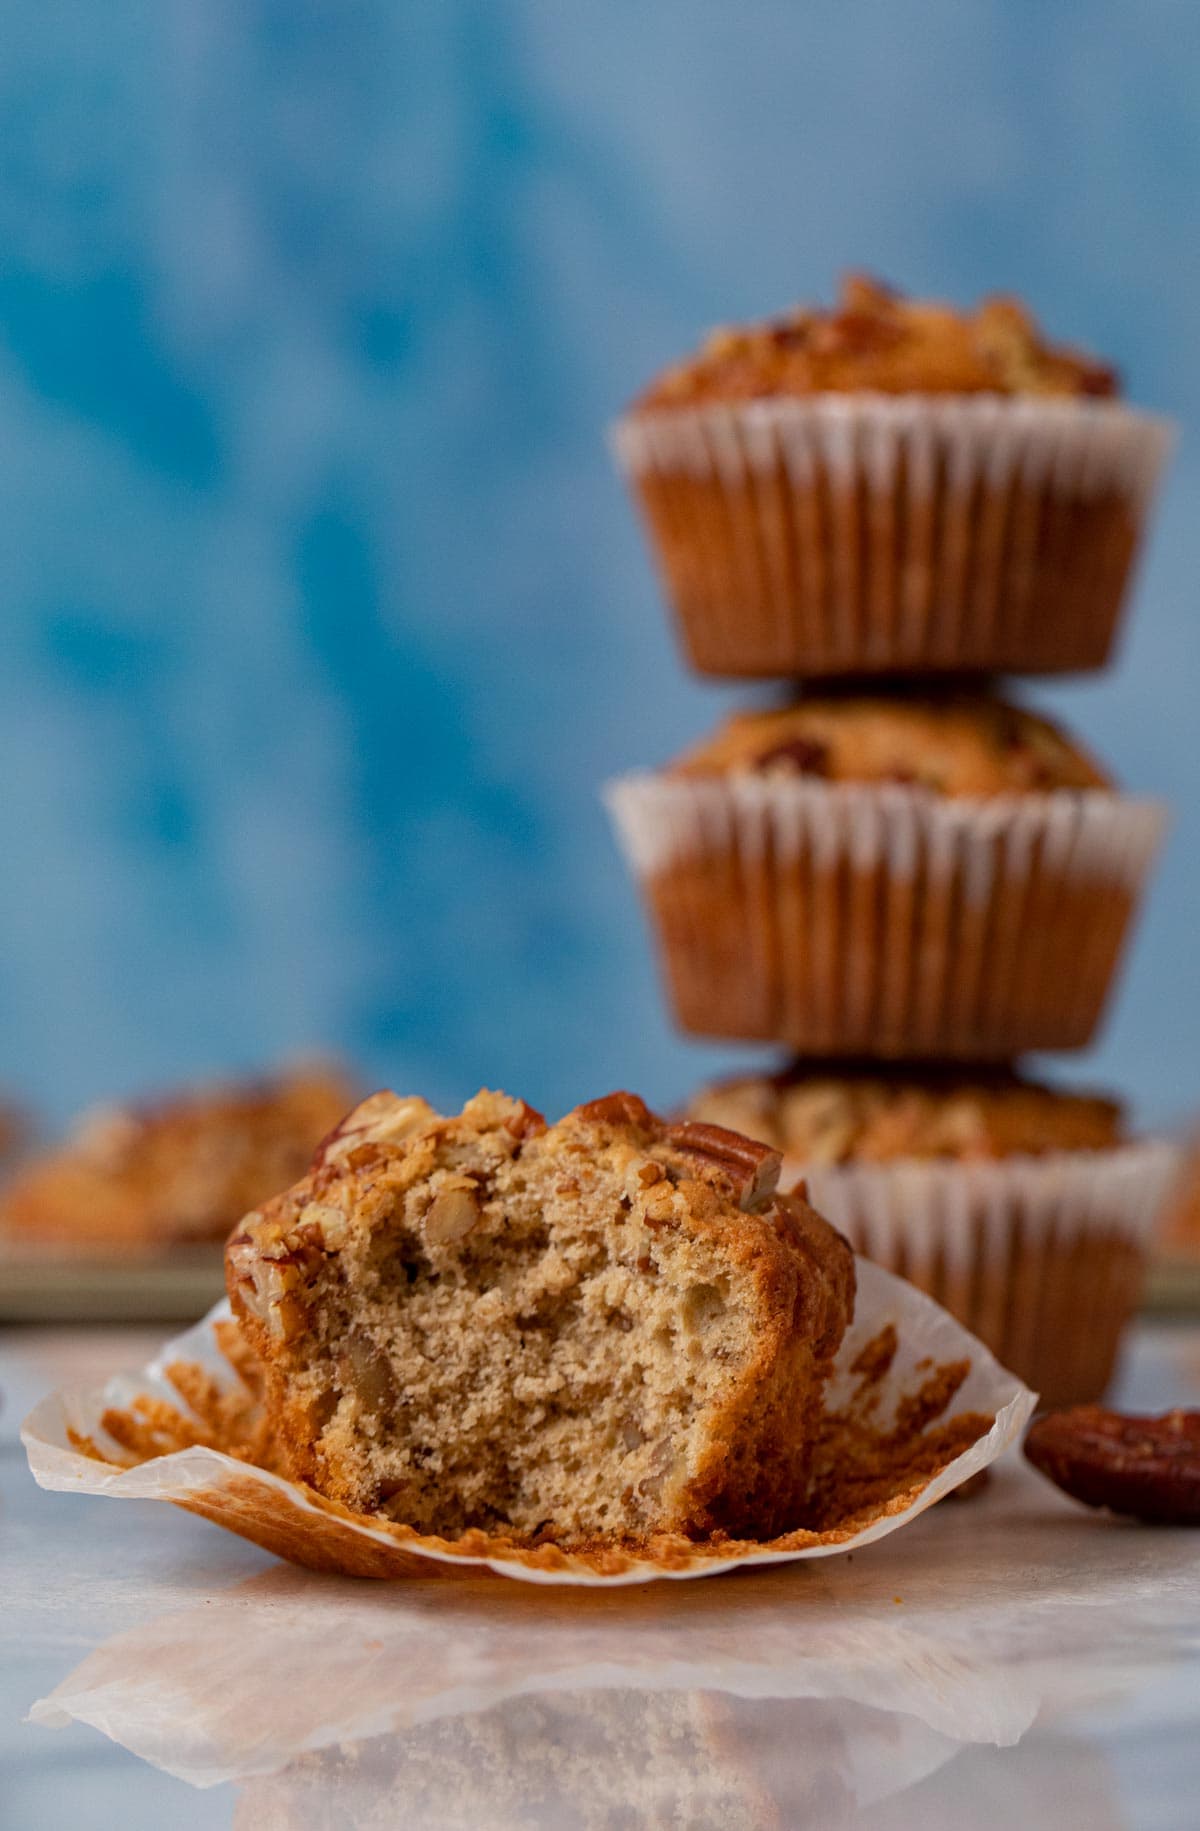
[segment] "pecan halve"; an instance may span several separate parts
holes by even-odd
[[[775,1195],[782,1162],[781,1153],[769,1146],[717,1125],[698,1121],[689,1121],[666,1127],[664,1141],[703,1166],[717,1171],[732,1188],[743,1211],[752,1211],[765,1205]]]
[[[1126,1416],[1092,1404],[1048,1414],[1031,1425],[1023,1447],[1028,1460],[1067,1494],[1089,1506],[1101,1507],[1151,1523],[1200,1525],[1200,1412],[1175,1410],[1159,1416]]]

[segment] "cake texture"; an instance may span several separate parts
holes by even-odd
[[[813,1200],[860,1252],[928,1292],[1051,1405],[1098,1400],[1111,1380],[1123,1332],[1140,1294],[1149,1238],[1175,1174],[1176,1152],[1167,1141],[1127,1138],[1119,1103],[1100,1094],[1053,1089],[1005,1068],[982,1070],[943,1065],[807,1063],[770,1075],[740,1077],[699,1090],[686,1105],[687,1118],[735,1127],[783,1152],[782,1185],[803,1179]]]
[[[86,1251],[154,1251],[180,1244],[221,1241],[246,1211],[300,1177],[318,1144],[353,1104],[357,1093],[348,1077],[333,1067],[319,1067],[280,1075],[272,1079],[181,1093],[142,1107],[97,1109],[85,1117],[64,1145],[24,1164],[0,1195],[0,1233],[15,1241],[73,1247]]]
[[[672,365],[643,391],[615,429],[614,447],[640,509],[688,657],[700,672],[729,676],[809,677],[905,673],[1050,672],[1100,668],[1109,655],[1150,502],[1172,442],[1169,424],[1121,404],[1110,364],[1047,340],[1019,300],[993,297],[972,311],[903,298],[877,282],[852,276],[833,310],[801,308],[763,324],[716,330],[694,357]]]
[[[734,715],[710,738],[661,770],[634,773],[609,786],[608,803],[656,932],[677,1022],[689,1033],[782,1043],[801,1055],[1002,1061],[1032,1050],[1082,1047],[1098,1026],[1164,821],[1161,807],[1116,792],[1104,771],[1051,721],[992,696],[955,694],[918,699],[825,692],[780,708]]]
[[[438,1116],[423,1100],[380,1093],[359,1106],[324,1145],[305,1181],[248,1216],[226,1246],[227,1282],[235,1317],[265,1367],[267,1410],[290,1473],[357,1512],[379,1511],[422,1532],[453,1536],[473,1527],[571,1544],[657,1533],[769,1535],[801,1522],[823,1383],[853,1310],[854,1262],[846,1243],[799,1198],[777,1194],[778,1153],[714,1126],[664,1123],[628,1093],[592,1102],[551,1126],[524,1103],[483,1091],[455,1117]]]

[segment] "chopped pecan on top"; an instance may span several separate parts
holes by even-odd
[[[627,1091],[617,1091],[579,1106],[577,1116],[585,1121],[620,1126],[631,1126],[654,1134],[659,1129],[657,1120],[640,1097]]]
[[[718,1171],[732,1187],[743,1210],[751,1211],[766,1204],[775,1194],[782,1162],[781,1154],[774,1148],[717,1125],[698,1121],[689,1121],[666,1127],[663,1140],[680,1152],[697,1160],[704,1166]]]
[[[786,765],[801,775],[825,777],[829,774],[829,747],[826,743],[811,737],[800,735],[781,742],[769,748],[757,756],[754,766],[761,770]]]
[[[1026,1436],[1024,1448],[1027,1459],[1065,1492],[1088,1506],[1101,1507],[1151,1523],[1200,1525],[1200,1411],[1174,1410],[1160,1416],[1126,1416],[1092,1404],[1049,1414],[1036,1421]]]
[[[382,1091],[371,1096],[354,1108],[320,1144],[313,1160],[314,1168],[343,1163],[356,1150],[366,1145],[399,1146],[419,1130],[437,1120],[438,1116],[432,1107],[419,1097],[398,1100],[388,1092]]]
[[[543,1114],[523,1100],[514,1102],[514,1111],[505,1122],[505,1128],[518,1142],[522,1142],[545,1131],[548,1125]]]

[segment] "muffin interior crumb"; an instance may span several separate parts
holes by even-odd
[[[422,1214],[397,1199],[379,1230],[352,1240],[317,1290],[315,1351],[300,1383],[321,1426],[322,1450],[356,1473],[363,1499],[416,1526],[450,1533],[472,1526],[506,1526],[531,1534],[550,1523],[592,1531],[645,1526],[697,1458],[690,1437],[718,1385],[742,1369],[748,1348],[739,1281],[714,1253],[663,1231],[651,1246],[615,1225],[627,1192],[615,1173],[592,1174],[585,1208],[557,1164],[495,1162],[476,1149],[438,1176]],[[471,1222],[465,1237],[452,1237],[459,1220]]]

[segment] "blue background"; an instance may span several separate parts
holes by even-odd
[[[1135,400],[1176,412],[1185,432],[1116,675],[1040,694],[1076,723],[1131,786],[1172,795],[1178,818],[1116,1014],[1088,1067],[1163,1116],[1200,1101],[1198,629],[1200,406],[1200,12],[1190,0],[835,5],[443,0],[426,6],[293,0],[1,0],[0,89],[0,1079],[61,1116],[86,1100],[330,1043],[361,1061],[369,1077],[455,1101],[486,1080],[552,1109],[620,1083],[665,1101],[732,1053],[672,1039],[632,893],[596,801],[602,777],[664,756],[709,725],[730,695],[685,679],[604,442],[604,426],[635,386],[710,325],[830,292],[840,268],[864,264],[911,289],[967,300],[997,286],[1025,293],[1051,329],[1118,359]]]

